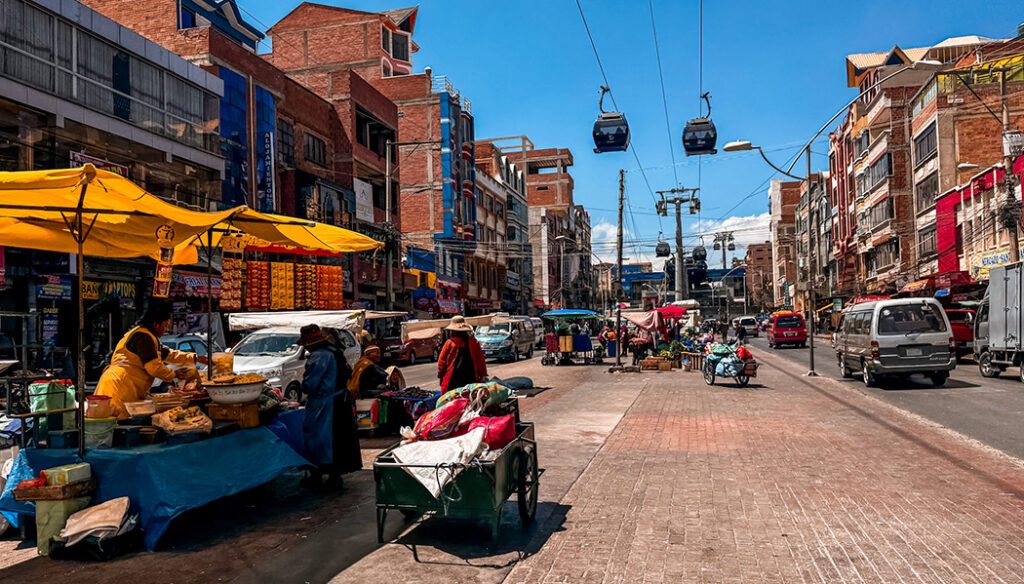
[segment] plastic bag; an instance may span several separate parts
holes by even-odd
[[[471,401],[462,397],[454,400],[443,406],[426,413],[417,420],[414,428],[403,427],[400,432],[405,441],[430,440],[436,440],[448,437],[458,426],[466,409]]]
[[[507,415],[498,417],[478,417],[470,421],[467,426],[465,432],[469,432],[477,428],[484,428],[484,433],[483,440],[491,450],[497,450],[502,448],[516,438],[516,429],[513,415]]]
[[[748,360],[753,359],[753,357],[749,350],[745,346],[741,346],[736,349],[736,354],[740,359],[745,361]]]

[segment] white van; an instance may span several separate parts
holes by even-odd
[[[253,372],[268,378],[268,383],[275,388],[280,388],[286,399],[293,401],[301,401],[301,383],[306,363],[307,351],[297,344],[300,337],[300,327],[273,327],[255,331],[244,338],[230,350],[234,355],[234,371],[239,374]],[[337,333],[344,348],[344,354],[350,366],[354,366],[361,356],[361,350],[355,337],[349,330],[339,329]]]
[[[934,385],[943,386],[956,365],[956,344],[949,321],[941,305],[934,298],[904,298],[854,304],[843,311],[836,334],[834,344],[840,371],[845,378],[851,377],[854,371],[860,371],[865,385],[872,387],[882,378],[904,378],[916,373],[929,377]]]

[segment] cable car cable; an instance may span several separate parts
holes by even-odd
[[[662,96],[666,128],[670,150],[674,180],[674,186],[679,186],[679,182],[674,153],[674,142],[671,131],[671,127],[662,65],[660,57],[660,49],[656,29],[654,12],[653,7],[653,0],[648,0],[649,6],[652,30]]]

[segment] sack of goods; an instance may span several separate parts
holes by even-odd
[[[446,438],[457,428],[470,401],[469,399],[458,398],[421,416],[413,429],[403,428],[402,437],[409,441],[426,440],[436,440]]]
[[[186,434],[203,434],[211,432],[213,428],[213,423],[211,419],[200,411],[198,407],[193,406],[188,408],[178,407],[153,416],[153,425],[164,430],[167,434],[172,436]]]
[[[734,355],[730,355],[722,358],[716,365],[716,374],[721,376],[730,377],[737,375],[742,369],[744,365],[743,361]]]

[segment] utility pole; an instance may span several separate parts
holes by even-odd
[[[683,204],[688,204],[691,216],[700,210],[700,201],[697,195],[699,188],[684,188],[680,187],[656,192],[662,197],[661,201],[656,203],[656,210],[662,216],[667,216],[667,205],[675,205],[676,219],[676,257],[675,268],[676,274],[675,279],[676,301],[688,299],[689,291],[688,273],[684,264],[684,253],[682,233],[681,208]],[[667,193],[684,195],[668,199],[664,198]]]
[[[714,234],[714,250],[722,249],[722,268],[727,270],[727,251],[731,251],[735,249],[735,245],[733,242],[735,239],[732,231],[725,231]]]
[[[1013,162],[1015,146],[1011,137],[1010,122],[1008,101],[1006,91],[1006,68],[1000,70],[1000,85],[1002,117],[1004,160],[1003,159],[1004,178],[1003,225],[1008,229],[1010,237],[1010,262],[1019,262],[1019,231],[1021,219],[1021,201],[1014,197],[1013,186]],[[1019,131],[1016,136],[1019,142]]]
[[[392,266],[394,245],[394,227],[392,223],[392,147],[412,145],[416,146],[442,144],[443,140],[410,142],[396,142],[388,139],[385,143],[386,154],[385,185],[385,223],[390,240],[386,244],[386,310],[393,310],[394,294],[393,271]]]
[[[621,288],[623,264],[623,221],[624,199],[624,177],[625,171],[620,168],[619,179],[619,195],[618,214],[617,237],[617,270],[616,277],[618,286],[613,286],[616,303],[616,326],[615,330],[616,346],[616,354],[615,369],[621,371],[622,366],[621,357],[624,350],[622,334],[621,333],[621,299],[619,293]]]

